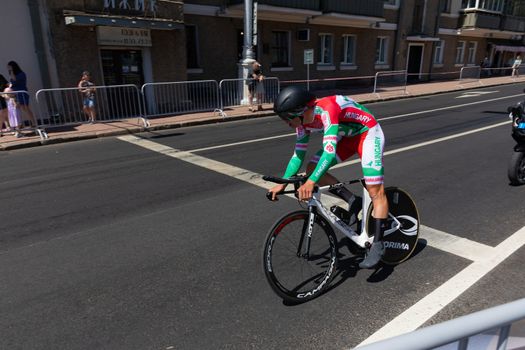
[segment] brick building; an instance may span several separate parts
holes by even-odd
[[[462,67],[478,65],[487,57],[493,67],[501,67],[520,52],[524,52],[523,39],[525,32],[525,0],[354,0],[350,1],[332,0],[256,0],[257,23],[255,30],[257,38],[256,57],[262,63],[265,74],[278,77],[282,80],[305,79],[306,67],[303,61],[303,50],[313,49],[315,62],[310,68],[310,78],[332,78],[374,75],[377,71],[408,70],[411,79],[448,78],[444,73],[457,71]],[[194,43],[188,47],[188,79],[218,79],[235,76],[242,47],[244,0],[186,0],[184,6],[187,41]]]
[[[255,56],[262,64],[265,75],[278,77],[281,81],[306,79],[307,66],[303,62],[305,50],[314,50],[314,62],[308,68],[311,79],[372,76],[379,71],[408,70],[411,79],[438,79],[448,72],[458,71],[461,67],[479,65],[486,55],[493,67],[504,67],[519,53],[524,52],[525,18],[525,0],[253,0],[257,3],[254,48]],[[18,40],[26,49],[32,47],[36,57],[24,65],[25,56],[20,59],[24,68],[29,69],[28,65],[40,67],[40,80],[44,87],[68,87],[76,85],[83,70],[91,71],[95,84],[113,84],[154,82],[235,78],[239,75],[239,64],[243,52],[244,0],[21,0],[26,6],[10,6],[2,13],[6,20],[1,25],[4,33],[16,26],[10,18],[26,18],[24,26],[31,24],[33,40]],[[14,12],[24,11],[23,16]]]
[[[53,58],[53,62],[56,67],[56,81],[52,85],[63,87],[76,86],[82,71],[87,70],[91,72],[94,82],[99,85],[132,84],[140,85],[145,82],[186,80],[185,32],[183,22],[183,5],[181,1],[158,0],[38,0],[44,18],[48,20],[47,27],[46,44]]]

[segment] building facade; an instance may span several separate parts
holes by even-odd
[[[351,77],[374,76],[377,72],[407,70],[411,80],[450,78],[449,72],[457,72],[460,68],[479,65],[484,61],[493,67],[505,67],[520,53],[525,53],[525,0],[254,0],[252,45],[255,58],[262,64],[264,74],[288,82],[307,79],[337,79]],[[82,71],[89,70],[95,83],[99,85],[196,80],[218,80],[238,77],[243,56],[245,23],[245,0],[22,0],[9,3],[2,13],[2,29],[5,33],[13,29],[14,35],[3,39],[11,49],[3,51],[4,61],[16,60],[28,74],[32,88],[76,86]],[[313,52],[313,64],[305,65],[306,52]]]
[[[279,77],[282,81],[305,80],[308,71],[310,79],[324,79],[361,76],[371,76],[380,71],[407,70],[412,80],[450,79],[450,74],[464,67],[488,64],[493,67],[505,67],[517,54],[525,52],[523,41],[525,33],[525,0],[354,0],[350,1],[330,0],[254,0],[254,49],[257,60],[262,63],[265,74]],[[184,5],[185,23],[187,30],[187,42],[195,43],[188,47],[188,79],[219,79],[235,75],[242,51],[243,35],[244,0],[211,0],[205,1],[187,0]],[[314,50],[314,63],[307,67],[304,63],[304,50]]]

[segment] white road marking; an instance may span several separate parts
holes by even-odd
[[[360,344],[359,346],[382,340],[398,335],[410,332],[418,328],[464,292],[525,244],[525,227],[523,227],[490,251],[492,252],[479,260],[475,261],[453,277],[405,311],[384,326]]]
[[[467,91],[469,92],[465,92],[461,95],[454,98],[464,98],[475,97],[480,96],[485,94],[496,93],[500,91]]]
[[[389,151],[384,152],[384,156],[385,156],[402,152],[422,147],[436,143],[450,140],[456,138],[487,130],[509,124],[512,121],[508,120],[507,121],[468,131],[455,134],[444,137],[413,145]],[[345,162],[334,165],[331,169],[339,168],[353,164],[360,163],[360,159],[356,159],[349,161]]]
[[[197,149],[190,150],[187,152],[197,152],[215,149],[229,147],[237,146],[245,144],[260,142],[271,140],[275,139],[288,137],[297,135],[294,133],[290,133],[288,134],[287,134],[275,136],[263,138],[255,139],[244,141],[227,144],[220,145],[201,148]]]
[[[454,236],[422,225],[421,230],[421,237],[427,240],[428,245],[474,261],[470,265],[380,329],[359,345],[363,345],[415,330],[493,269],[518,249],[525,244],[525,227],[518,231],[494,248],[459,237]],[[120,136],[119,139],[171,157],[179,159],[201,167],[227,175],[265,189],[269,188],[271,184],[263,180],[261,175],[244,169],[196,155],[186,151],[182,151],[142,138],[133,135]],[[402,148],[385,153],[385,155],[393,154],[458,137],[467,135],[510,123],[509,121],[427,142]],[[351,161],[340,165],[341,166],[348,165]]]
[[[464,258],[473,261],[481,260],[490,255],[494,248],[487,245],[441,231],[422,225],[420,225],[420,233],[419,238],[422,238],[426,240],[428,245],[438,249]]]
[[[167,156],[173,157],[210,170],[247,182],[254,185],[268,189],[271,184],[263,180],[261,175],[241,168],[190,153],[186,151],[182,151],[142,138],[132,135],[126,135],[117,138],[119,139]]]
[[[462,107],[477,104],[490,102],[498,100],[511,98],[518,97],[523,97],[523,95],[519,94],[521,95],[516,95],[475,102],[452,106],[416,112],[399,115],[395,116],[380,118],[376,119],[379,121],[396,119],[400,118],[428,113]],[[245,144],[260,142],[281,138],[295,136],[295,133],[288,133],[288,134],[249,140],[238,142],[226,144],[195,149],[189,150],[186,152],[197,152],[228,147],[233,147]],[[456,137],[462,136],[465,134],[461,133],[456,136],[453,135],[446,138],[435,140],[428,143],[429,144],[446,140]],[[485,129],[499,126],[505,124],[503,123],[491,126],[467,132],[467,133],[471,133],[485,130]]]
[[[518,94],[520,95],[515,95],[502,97],[491,99],[462,104],[458,105],[450,106],[434,109],[409,113],[395,116],[378,119],[378,121],[396,119],[404,117],[422,114],[451,109],[484,103],[486,103],[500,100],[512,98],[519,98],[517,97],[523,98],[523,94]]]
[[[119,139],[174,158],[185,161],[190,163],[237,179],[268,190],[273,184],[267,182],[262,179],[262,175],[251,171],[213,160],[184,151],[179,150],[142,138],[132,135],[120,136]],[[474,242],[464,238],[454,236],[425,226],[421,226],[421,237],[427,240],[428,245],[473,261],[485,256],[491,248],[482,244]],[[337,205],[344,206],[345,203],[339,199],[331,196],[325,196],[324,201],[327,206]],[[339,164],[343,166],[353,162],[359,162],[359,159],[354,161]],[[403,149],[404,150],[415,148],[416,144],[412,147],[407,147]],[[403,150],[393,150],[391,153],[397,153]]]

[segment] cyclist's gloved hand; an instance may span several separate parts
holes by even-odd
[[[270,189],[268,193],[266,195],[269,200],[273,201],[277,201],[278,199],[277,194],[281,192],[286,188],[286,184],[278,184]]]
[[[298,190],[297,192],[300,200],[308,201],[311,197],[312,198],[314,190],[315,184],[316,183],[310,180],[307,180]]]

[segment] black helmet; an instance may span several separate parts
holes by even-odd
[[[316,96],[312,93],[300,87],[296,86],[289,86],[280,91],[280,92],[274,103],[274,112],[284,119],[291,119],[295,117],[300,116],[304,113],[309,103],[315,100]]]

